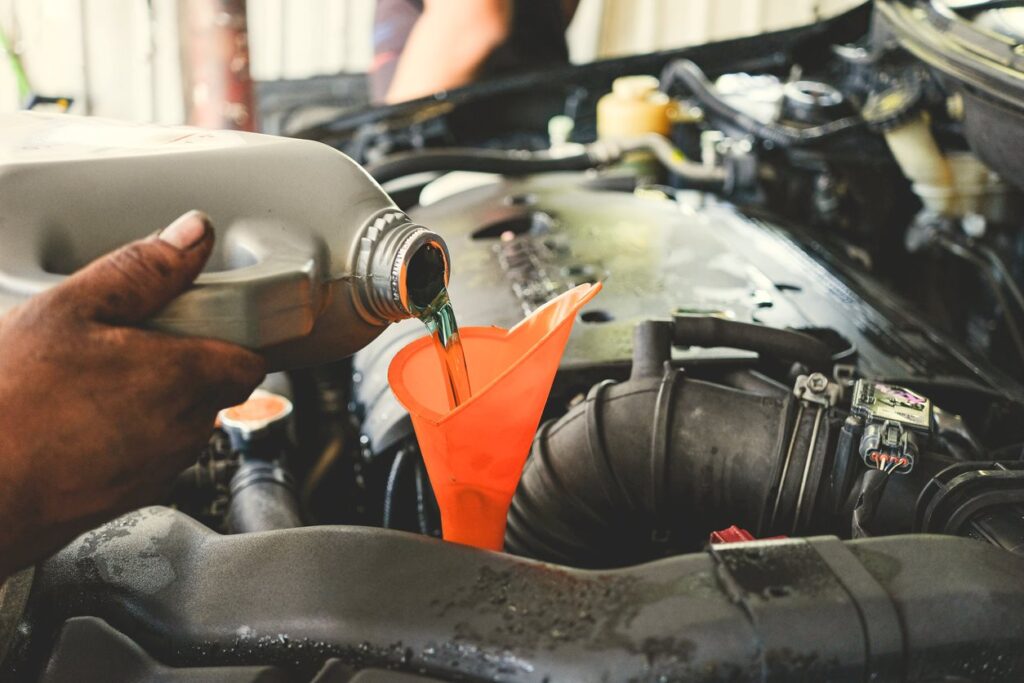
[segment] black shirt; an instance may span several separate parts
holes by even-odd
[[[508,39],[488,57],[479,74],[484,77],[568,63],[568,50],[565,38],[566,21],[563,12],[561,0],[512,0],[512,14]],[[423,11],[423,0],[378,0],[374,28],[374,62],[370,70],[371,97],[376,102],[383,101],[394,75],[402,51],[413,27]]]

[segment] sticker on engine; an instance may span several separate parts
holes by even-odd
[[[861,379],[856,384],[852,406],[853,412],[871,420],[886,421],[895,421],[917,430],[930,431],[932,420],[932,407],[929,399],[903,387],[874,382]]]

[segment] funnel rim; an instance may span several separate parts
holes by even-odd
[[[498,374],[479,391],[474,391],[470,399],[445,414],[440,413],[427,407],[413,397],[404,387],[400,390],[396,389],[398,385],[395,381],[399,366],[404,365],[405,360],[433,341],[430,336],[423,336],[409,343],[396,354],[389,365],[388,372],[388,383],[390,388],[405,408],[411,412],[410,403],[418,407],[418,415],[440,425],[458,414],[478,397],[487,393],[513,370],[513,366],[508,367]],[[574,317],[601,289],[601,283],[579,285],[547,302],[530,315],[536,315],[547,307],[552,306],[562,297],[570,293],[584,288],[588,288],[574,305]],[[508,330],[495,326],[473,326],[461,328],[460,334],[471,333],[475,336],[496,337],[508,337],[531,316],[528,316]],[[560,330],[560,325],[550,329],[522,354],[521,359],[530,358],[553,335]]]

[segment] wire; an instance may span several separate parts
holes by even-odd
[[[432,504],[432,490],[429,485],[424,463],[421,455],[417,452],[417,457],[414,463],[417,520],[420,532],[425,535],[436,535],[436,524],[432,524],[430,520],[431,515],[427,507],[437,507]]]
[[[833,364],[840,364],[851,359],[855,361],[859,352],[857,345],[851,342],[847,348],[841,351],[834,353],[831,358]]]
[[[741,112],[723,99],[701,69],[692,60],[680,59],[669,63],[660,75],[661,89],[668,94],[675,82],[680,82],[705,108],[756,136],[784,147],[818,142],[847,132],[864,124],[860,116],[851,116],[815,126],[799,127],[778,123],[766,123]]]
[[[344,453],[345,449],[345,439],[340,429],[327,442],[311,471],[303,483],[300,495],[301,506],[306,519],[315,519],[312,507],[313,496],[325,477],[331,470]]]
[[[1010,281],[1005,277],[1001,277],[996,273],[1006,273],[1005,267],[994,253],[995,262],[979,255],[968,246],[942,235],[937,235],[936,242],[949,253],[962,259],[978,268],[984,278],[988,283],[1002,311],[1012,341],[1021,360],[1024,361],[1024,335],[1019,328],[1017,319],[1013,314],[1012,309],[1002,290],[1002,285],[1007,284],[1015,301],[1024,313],[1024,296],[1020,296],[1020,290],[1013,286],[1008,285]]]
[[[407,451],[401,448],[396,454],[389,473],[384,495],[384,502],[382,524],[383,528],[392,528],[396,492],[400,475],[407,457]]]
[[[1001,281],[1010,292],[1022,313],[1024,313],[1024,293],[1021,292],[1005,263],[992,248],[982,244],[978,244],[975,248],[989,260],[993,267],[1001,275]]]
[[[862,475],[860,489],[851,518],[851,534],[853,538],[870,538],[871,534],[867,529],[874,518],[881,498],[889,479],[891,472],[883,469],[869,469]]]

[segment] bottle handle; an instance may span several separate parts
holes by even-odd
[[[233,224],[221,234],[224,269],[201,274],[191,288],[176,299],[147,323],[147,327],[179,335],[215,338],[258,350],[309,334],[321,309],[323,272],[327,261],[326,248],[320,239],[308,233],[302,234],[273,221],[247,222]]]
[[[175,334],[219,339],[257,350],[304,336],[310,332],[323,306],[328,253],[322,238],[279,222],[242,220],[217,233],[222,243],[216,257],[222,269],[201,274],[193,286],[146,323],[145,327]],[[39,245],[47,236],[46,225],[26,232],[32,239],[14,240],[0,256],[0,314],[27,298],[59,284],[66,276],[51,272],[45,262],[45,251]]]

